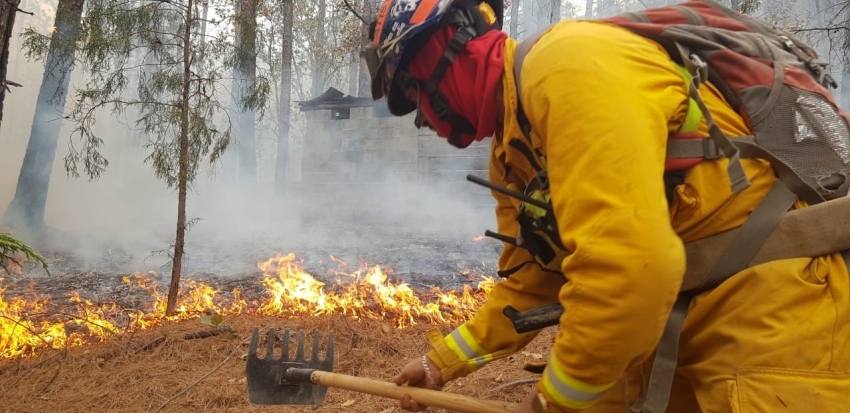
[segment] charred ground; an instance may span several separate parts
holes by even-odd
[[[0,361],[0,396],[5,401],[2,410],[11,412],[66,411],[152,412],[157,411],[309,411],[308,406],[278,407],[258,407],[249,405],[243,366],[251,330],[255,327],[300,329],[323,332],[336,331],[336,372],[382,380],[389,380],[405,362],[427,351],[426,331],[435,327],[446,333],[457,324],[430,325],[424,322],[401,330],[382,320],[356,319],[338,315],[291,318],[248,315],[227,315],[222,325],[226,333],[193,339],[215,329],[194,319],[163,323],[149,330],[125,330],[102,343],[40,351],[37,357]],[[320,228],[301,244],[261,233],[232,248],[194,243],[187,247],[185,282],[202,281],[226,293],[236,287],[249,299],[266,294],[259,281],[263,273],[256,265],[280,253],[295,252],[303,261],[304,269],[321,281],[332,283],[342,260],[355,270],[362,264],[391,268],[390,281],[408,283],[416,291],[461,289],[480,280],[482,276],[494,276],[499,242],[487,239],[474,241],[467,233],[413,234],[390,228],[335,225]],[[130,288],[123,279],[133,268],[167,284],[167,258],[150,252],[138,253],[102,241],[102,253],[83,256],[55,247],[43,252],[52,268],[49,277],[32,264],[25,264],[23,274],[7,276],[3,283],[5,299],[17,296],[48,297],[60,309],[75,290],[83,299],[98,303],[117,303],[121,308],[138,309],[150,305],[151,296],[143,290]],[[541,360],[547,339],[538,340],[526,351],[510,359],[497,361],[483,370],[447,386],[446,391],[502,400],[519,401],[532,384],[515,384],[504,390],[497,387],[515,379],[536,377],[521,370],[523,362]],[[375,412],[394,412],[395,401],[331,388],[325,404],[316,411]],[[86,234],[65,234],[68,245],[78,242]],[[552,330],[543,333],[551,339]]]

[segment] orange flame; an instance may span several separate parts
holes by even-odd
[[[70,347],[103,341],[118,333],[135,329],[146,329],[165,322],[196,318],[202,315],[224,315],[251,314],[295,317],[308,315],[341,314],[357,319],[366,318],[385,320],[402,329],[420,323],[459,323],[468,319],[483,302],[495,282],[492,277],[484,277],[475,288],[465,285],[463,291],[442,291],[438,288],[423,292],[415,292],[407,283],[393,283],[388,280],[389,269],[382,269],[379,265],[369,268],[362,263],[360,269],[353,272],[333,271],[336,281],[335,285],[328,286],[305,271],[291,252],[257,264],[263,272],[261,281],[266,293],[264,298],[258,301],[247,302],[237,288],[227,295],[207,284],[188,279],[179,294],[177,314],[165,317],[166,297],[158,288],[154,273],[136,273],[122,278],[129,288],[140,288],[150,295],[152,302],[150,309],[143,310],[122,308],[114,303],[97,303],[81,298],[77,292],[72,292],[68,307],[60,308],[46,298],[35,296],[29,299],[18,297],[4,300],[5,289],[0,286],[0,359],[36,356],[41,349]],[[348,264],[334,257],[330,257],[345,271]]]

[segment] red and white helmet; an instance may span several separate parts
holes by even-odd
[[[502,28],[502,4],[500,0],[483,0],[493,9],[497,20],[491,25],[480,10],[477,0],[385,0],[375,20],[370,27],[371,44],[360,53],[362,63],[370,76],[372,96],[375,101],[386,96],[389,112],[400,117],[416,110],[417,105],[406,98],[404,93],[412,87],[427,94],[432,107],[440,120],[452,125],[453,135],[476,132],[469,121],[450,110],[447,100],[438,87],[446,71],[469,40],[482,35],[487,31]],[[429,79],[417,79],[408,74],[406,67],[418,51],[435,31],[448,26],[455,26],[457,31]],[[450,136],[449,142],[459,147],[459,142]]]

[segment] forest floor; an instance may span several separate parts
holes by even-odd
[[[209,329],[194,320],[170,323],[98,344],[44,352],[35,358],[0,362],[0,410],[8,412],[236,412],[251,411],[300,412],[351,412],[378,413],[401,412],[395,400],[338,389],[329,389],[323,404],[316,409],[306,406],[256,406],[249,403],[245,371],[245,362],[252,328],[281,328],[325,331],[334,330],[336,373],[389,381],[404,364],[428,350],[425,332],[435,327],[447,334],[454,325],[418,325],[401,330],[387,328],[385,323],[375,320],[351,320],[343,316],[323,316],[286,320],[273,317],[235,316],[226,318],[225,325],[232,327],[234,332],[196,339],[185,339],[183,335]],[[443,391],[476,397],[513,402],[520,402],[535,384],[525,381],[539,376],[522,370],[523,363],[541,361],[555,333],[553,327],[545,330],[520,354],[494,362],[469,376],[448,383]],[[429,411],[445,411],[430,407]]]
[[[197,338],[215,329],[195,316],[176,321],[158,321],[150,327],[118,329],[104,340],[90,340],[81,345],[39,349],[20,357],[2,357],[7,337],[0,337],[0,412],[228,412],[232,411],[321,412],[360,412],[379,413],[400,412],[395,400],[331,388],[323,404],[316,409],[306,406],[256,406],[249,403],[245,371],[249,339],[253,329],[282,328],[335,334],[335,372],[385,381],[396,375],[404,364],[429,350],[425,332],[436,327],[445,335],[461,321],[441,322],[423,320],[399,329],[394,318],[353,317],[339,314],[260,315],[256,312],[233,313],[226,313],[221,324],[228,332]],[[388,283],[406,283],[423,301],[436,286],[444,292],[472,287],[485,276],[494,277],[498,242],[446,236],[397,237],[392,234],[374,234],[368,239],[351,236],[351,242],[302,246],[298,255],[304,257],[304,270],[327,284],[340,280],[337,271],[342,260],[349,262],[350,271],[378,264],[391,269]],[[163,292],[169,278],[162,267],[145,266],[145,257],[106,247],[101,255],[84,257],[59,251],[41,251],[51,265],[51,275],[47,275],[32,263],[25,264],[23,273],[0,277],[0,317],[10,318],[9,305],[16,299],[38,300],[47,296],[52,304],[17,313],[18,323],[30,316],[67,312],[84,305],[96,308],[112,305],[118,306],[111,312],[129,320],[132,311],[153,311],[151,289],[137,288],[125,278],[134,274],[126,269],[138,269]],[[184,282],[204,282],[226,295],[236,287],[247,302],[268,296],[269,292],[260,281],[266,274],[259,264],[290,248],[258,238],[256,245],[243,246],[250,254],[188,244],[189,258]],[[488,399],[518,402],[532,389],[537,375],[522,370],[524,363],[544,361],[556,331],[552,328],[544,330],[525,350],[513,356],[496,361],[477,372],[448,384],[443,391]],[[83,328],[67,320],[63,325],[71,334]],[[85,302],[73,301],[76,294]]]

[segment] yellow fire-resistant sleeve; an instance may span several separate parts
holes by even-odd
[[[511,322],[502,312],[504,307],[509,304],[521,311],[556,301],[558,292],[565,281],[559,274],[543,273],[526,250],[506,243],[498,261],[501,270],[520,268],[508,278],[496,283],[485,302],[471,319],[443,338],[436,329],[428,334],[433,348],[427,355],[441,371],[442,377],[446,381],[469,374],[489,362],[512,354],[522,348],[536,336],[537,332],[521,334],[516,333]],[[512,237],[517,236],[516,208],[509,197],[497,192],[492,192],[497,202],[496,214],[499,233]],[[496,139],[490,165],[490,181],[500,186],[508,186],[503,180],[504,170],[495,153],[500,151],[500,142]]]
[[[657,344],[677,295],[685,268],[683,244],[671,226],[662,178],[668,132],[672,130],[671,119],[681,119],[687,96],[682,77],[661,47],[618,27],[592,22],[567,22],[557,26],[536,44],[527,58],[522,74],[523,100],[528,116],[544,147],[548,160],[552,202],[563,244],[574,253],[562,262],[562,271],[571,280],[560,289],[559,298],[565,309],[550,360],[537,388],[558,405],[573,409],[587,408],[619,380],[627,368],[647,359]]]

